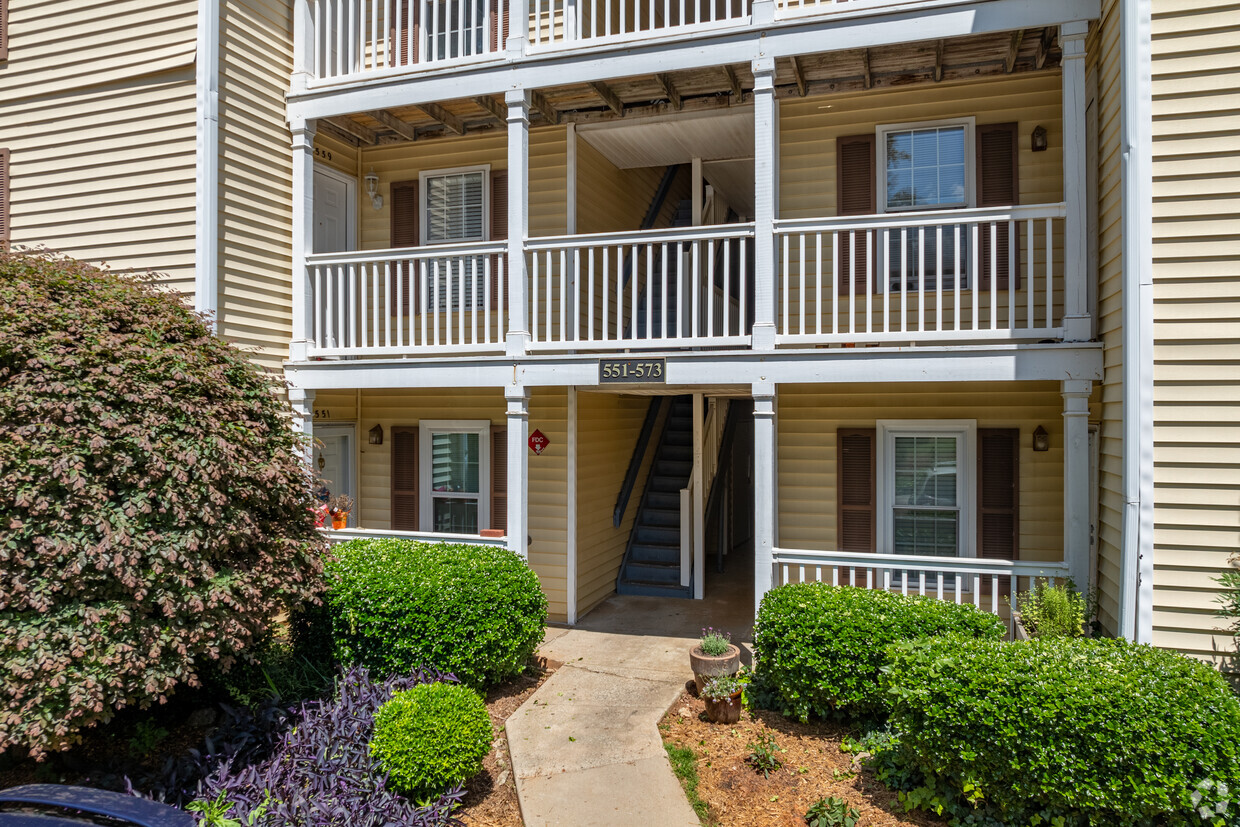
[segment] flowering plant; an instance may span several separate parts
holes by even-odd
[[[347,514],[354,508],[354,502],[353,498],[346,494],[341,494],[334,497],[327,503],[327,507],[331,515]]]
[[[730,642],[730,634],[720,630],[714,630],[712,626],[701,630],[699,647],[704,655],[718,657],[727,653]]]

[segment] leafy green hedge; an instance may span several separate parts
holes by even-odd
[[[420,798],[438,795],[451,786],[466,781],[480,771],[492,741],[491,721],[484,703],[477,693],[465,686],[445,683],[432,683],[418,686],[395,695],[378,710],[370,743],[371,755],[378,758],[381,766],[389,775],[389,786]]]
[[[1003,620],[967,605],[958,605],[927,597],[910,597],[883,591],[809,583],[784,585],[767,593],[761,602],[755,627],[754,643],[760,684],[775,694],[785,713],[805,720],[811,715],[826,717],[836,712],[867,716],[884,714],[890,705],[879,687],[879,672],[887,663],[887,645],[920,637],[957,634],[998,639],[1007,631]]]
[[[334,547],[325,569],[336,654],[343,663],[357,663],[385,676],[428,664],[452,672],[466,685],[480,688],[521,672],[543,636],[548,606],[535,573],[521,558],[506,549],[489,546],[432,544],[393,539],[352,540]]]
[[[984,640],[940,639],[893,648],[884,684],[896,702],[890,720],[896,746],[880,756],[880,777],[910,790],[906,802],[948,813],[954,823],[1092,825],[1240,825],[1240,804],[1232,803],[1219,814],[1216,805],[1240,793],[1240,701],[1213,668],[1170,652],[1120,641],[1059,639],[1006,643]]]

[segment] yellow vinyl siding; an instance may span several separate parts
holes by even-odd
[[[358,437],[358,523],[361,528],[390,529],[391,471],[391,427],[414,426],[423,420],[488,420],[495,426],[506,427],[506,403],[501,391],[490,387],[452,390],[400,389],[362,391],[359,397],[356,391],[322,392],[316,395],[314,409],[331,415],[321,422],[356,421]],[[541,456],[529,455],[529,504],[530,564],[538,574],[550,604],[551,619],[563,622],[567,616],[566,566],[567,556],[567,393],[565,388],[537,389],[531,394],[529,430],[540,429],[552,442]],[[370,446],[365,435],[376,423],[384,427],[385,445]]]
[[[1122,290],[1122,157],[1121,20],[1118,0],[1108,0],[1104,5],[1102,21],[1094,27],[1087,45],[1088,60],[1097,74],[1098,145],[1099,149],[1098,202],[1098,328],[1103,345],[1104,378],[1101,389],[1098,550],[1097,583],[1100,623],[1111,634],[1121,633],[1119,626],[1124,505],[1123,483]]]
[[[837,470],[836,432],[838,428],[872,428],[879,419],[976,420],[978,427],[1020,428],[1020,557],[1026,560],[1058,561],[1063,559],[1063,405],[1058,383],[920,383],[889,387],[857,384],[821,385],[780,385],[777,398],[778,544],[791,549],[838,550],[836,482]],[[1032,452],[1032,431],[1040,425],[1050,433],[1050,451],[1040,453]]]
[[[220,133],[219,290],[218,329],[225,338],[252,351],[252,358],[265,367],[277,371],[288,354],[288,344],[292,335],[291,292],[292,171],[289,132],[285,122],[284,96],[292,66],[290,13],[285,4],[270,0],[223,0],[221,24]]]
[[[613,526],[613,514],[617,496],[628,468],[651,398],[587,392],[579,392],[577,406],[578,477],[577,482],[577,594],[578,616],[584,615],[614,592],[616,580],[655,452],[648,450],[620,526]],[[654,430],[655,439],[660,431],[661,425]]]
[[[1240,546],[1240,359],[1240,155],[1236,151],[1240,130],[1240,44],[1235,36],[1240,3],[1197,0],[1154,0],[1152,21],[1153,79],[1154,471],[1155,500],[1154,643],[1224,664],[1222,657],[1236,652],[1235,640],[1222,631],[1226,621],[1216,616],[1217,576]]]
[[[586,141],[578,138],[577,145],[578,232],[582,234],[638,230],[651,204],[665,170],[661,166],[621,170]],[[673,183],[655,226],[669,227],[679,200],[691,197],[688,172],[682,170]]]

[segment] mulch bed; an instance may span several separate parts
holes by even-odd
[[[857,827],[888,827],[892,825],[940,826],[944,822],[921,813],[906,814],[895,793],[876,781],[867,769],[854,773],[853,756],[840,751],[840,744],[849,731],[841,725],[815,721],[803,724],[770,711],[743,712],[737,724],[715,724],[706,719],[704,702],[686,691],[659,724],[664,742],[694,750],[699,778],[698,795],[709,807],[709,823],[723,827],[805,827],[804,815],[809,806],[826,795],[842,798],[861,813]],[[744,761],[753,750],[748,745],[765,739],[770,734],[784,751],[777,754],[783,765],[766,778]]]
[[[485,759],[483,771],[467,784],[463,807],[455,813],[467,827],[522,827],[523,823],[509,757],[507,739],[504,729],[506,720],[562,664],[539,656],[521,675],[491,689],[486,696],[486,705],[491,717],[495,738],[492,750]]]

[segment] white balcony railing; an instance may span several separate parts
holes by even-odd
[[[1065,208],[1063,204],[776,221],[777,267],[777,343],[782,345],[840,343],[1062,338],[1064,309],[1063,242]]]
[[[968,603],[998,615],[1009,607],[1007,601],[1015,592],[1031,590],[1037,581],[1045,581],[1052,585],[1068,580],[1069,572],[1066,562],[1013,561],[970,558],[957,558],[830,551],[807,551],[776,548],[773,555],[774,585],[813,582],[881,589],[931,597],[956,603]]]
[[[751,12],[751,0],[530,0],[531,17],[529,39],[532,50],[577,44],[588,45],[674,33],[678,30],[702,30],[748,23]]]
[[[526,245],[529,278],[531,349],[612,349],[747,345],[753,321],[751,287],[753,224],[731,224],[705,227],[530,239]]]
[[[329,543],[336,543],[356,539],[401,539],[422,542],[480,545],[505,547],[507,543],[506,538],[497,538],[469,535],[429,532],[417,532],[382,529],[348,528],[346,529],[322,529],[322,533]]]
[[[380,356],[422,352],[467,353],[502,351],[507,328],[505,264],[506,242],[501,241],[439,247],[307,255],[310,298],[312,356]]]

